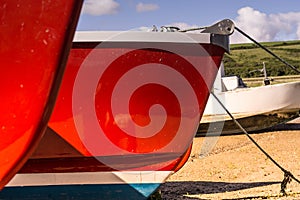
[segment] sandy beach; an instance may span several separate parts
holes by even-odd
[[[238,200],[243,199],[270,199],[293,200],[300,199],[300,184],[293,180],[286,187],[287,196],[283,196],[280,192],[281,188],[281,182],[284,177],[284,173],[265,156],[244,134],[240,135],[232,135],[216,137],[198,137],[194,139],[192,152],[188,161],[183,168],[173,175],[159,188],[160,190],[162,199],[202,199],[234,199]],[[252,133],[251,135],[260,146],[267,152],[284,168],[292,173],[296,178],[300,179],[300,120],[299,118],[276,129],[260,133]]]

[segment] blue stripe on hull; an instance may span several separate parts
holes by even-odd
[[[98,185],[70,185],[48,186],[36,186],[14,187],[5,187],[0,193],[0,200],[39,200],[101,200],[114,199],[127,200],[125,199],[143,200],[147,199],[159,186],[161,184],[153,184],[149,183],[150,184],[108,184]]]

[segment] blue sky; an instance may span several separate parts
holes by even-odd
[[[183,28],[206,26],[226,18],[232,19],[238,27],[259,41],[267,41],[290,40],[300,39],[300,1],[296,0],[206,0],[208,1],[200,0],[85,0],[84,6],[80,18],[77,30],[125,30],[138,29],[142,27],[152,27],[153,24],[159,27],[165,25],[174,25]],[[233,42],[246,42],[245,38],[235,33],[232,38]]]

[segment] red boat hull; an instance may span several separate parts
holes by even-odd
[[[71,44],[77,21],[80,12],[82,1],[75,0],[55,1],[27,0],[0,0],[0,6],[1,20],[0,27],[1,31],[0,36],[1,77],[0,81],[1,99],[0,109],[1,113],[0,120],[0,189],[7,183],[22,166],[33,151],[41,137],[44,131],[53,108]]]
[[[146,199],[168,176],[182,167],[189,157],[193,138],[195,134],[225,49],[221,46],[212,43],[212,34],[203,34],[199,36],[176,33],[149,33],[137,32],[119,33],[96,32],[84,34],[82,38],[76,34],[69,57],[64,77],[54,111],[48,124],[49,128],[35,152],[4,191],[3,197],[13,196],[11,188],[17,187],[21,191],[27,192],[26,188],[30,190],[30,195],[42,190],[46,195],[54,189],[65,190],[68,194],[68,188],[78,189],[97,188],[97,197],[118,198],[123,195],[127,195],[130,191],[137,194],[136,199]],[[228,41],[228,36],[224,36],[224,42]],[[32,187],[18,187],[22,185]]]
[[[114,38],[104,42],[98,41],[75,41],[71,50],[64,79],[54,111],[49,122],[49,127],[71,145],[84,156],[96,158],[101,164],[115,170],[166,170],[173,171],[178,168],[177,164],[183,159],[191,144],[207,101],[210,90],[225,50],[219,46],[211,44],[185,43],[176,40],[172,40],[163,44],[158,41],[143,42],[129,41],[120,41],[119,35]],[[154,155],[152,164],[129,161],[125,164],[118,156],[134,158],[136,155],[138,160],[148,159]],[[131,33],[125,33],[126,40],[130,40]],[[164,155],[165,160],[157,159],[159,155]],[[142,39],[137,36],[141,40],[150,37],[141,35]]]

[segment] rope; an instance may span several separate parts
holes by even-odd
[[[198,27],[194,28],[187,29],[181,30],[178,31],[180,32],[186,32],[193,31],[202,30],[206,28],[207,27]]]
[[[289,67],[293,70],[299,74],[300,74],[300,70],[299,70],[294,66],[289,63],[275,54],[270,50],[262,45],[254,39],[237,27],[235,25],[234,29],[236,30],[244,36],[253,42],[261,48],[284,64]],[[182,30],[177,30],[180,32],[187,32],[191,31],[202,30],[210,27],[195,27],[197,28],[193,28]]]
[[[280,61],[295,71],[300,74],[300,71],[294,66],[287,62],[281,58],[265,47],[251,37],[247,34],[237,27],[235,25],[235,29],[247,38],[253,42],[267,52]]]
[[[211,92],[212,96],[216,99],[221,106],[223,108],[233,121],[242,131],[255,145],[263,154],[275,164],[278,168],[284,172],[284,178],[282,182],[281,183],[281,190],[280,192],[284,194],[282,195],[287,195],[285,191],[288,183],[290,183],[292,179],[293,179],[300,184],[300,182],[292,173],[285,169],[278,163],[262,148],[249,134],[234,117],[214,93]]]
[[[291,182],[292,181],[291,176],[292,174],[288,172],[285,172],[284,174],[284,178],[281,184],[281,188],[280,192],[284,195],[286,196],[287,194],[285,190],[286,190],[287,186],[287,184]]]
[[[293,179],[300,184],[300,181],[290,172],[285,169],[278,163],[260,146],[249,134],[241,125],[232,115],[224,105],[216,96],[215,94],[211,92],[211,93],[218,102],[223,108],[233,121],[242,131],[255,145],[261,152],[277,166],[280,170],[284,172],[284,178],[282,182],[281,183],[281,191],[280,191],[283,195],[287,195],[286,190],[285,192],[288,183],[290,183],[292,179]],[[286,65],[295,71],[300,74],[300,71],[295,67],[284,60],[262,45],[255,40],[247,34],[237,27],[233,27],[244,36],[253,42],[261,48]],[[208,27],[197,27],[199,28],[194,28],[183,30],[179,30],[179,32],[185,32],[205,29]]]

